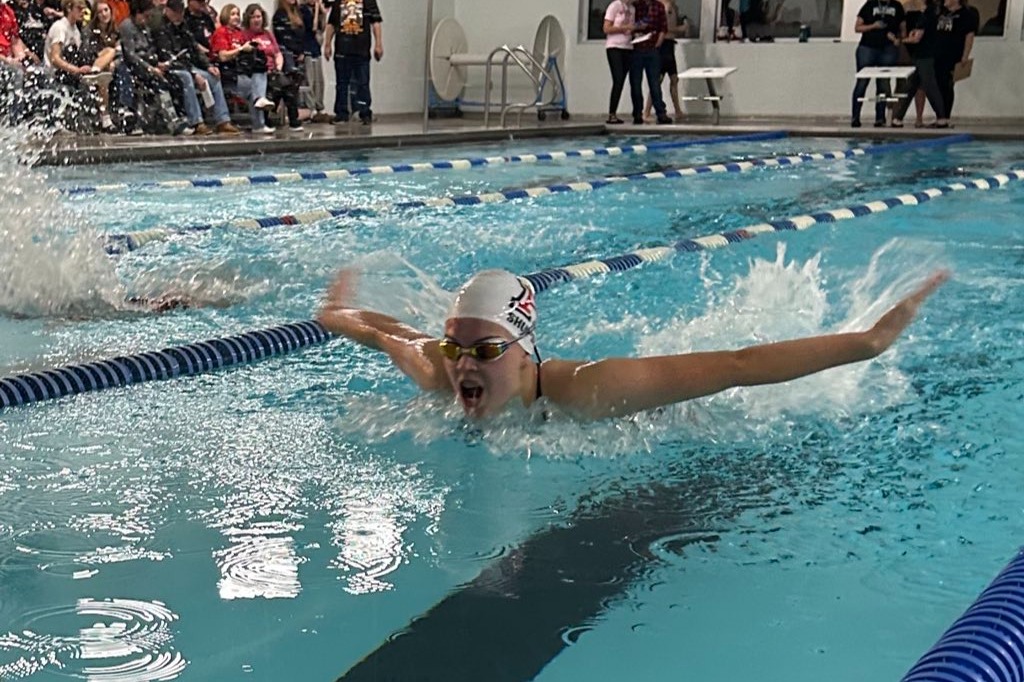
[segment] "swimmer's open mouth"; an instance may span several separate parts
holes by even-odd
[[[460,394],[463,400],[468,402],[478,400],[482,397],[483,387],[476,385],[464,383],[460,383]]]

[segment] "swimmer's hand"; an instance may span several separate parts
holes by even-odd
[[[438,345],[438,340],[387,315],[354,307],[354,302],[359,272],[354,269],[345,268],[339,271],[328,290],[323,304],[316,318],[330,333],[346,337],[360,344],[387,354],[398,368],[425,390],[451,390],[444,369]]]
[[[324,304],[324,309],[342,309],[351,308],[354,300],[359,278],[359,271],[353,268],[344,268],[338,272],[328,290]]]
[[[874,352],[874,357],[890,347],[915,317],[922,303],[940,286],[949,279],[951,273],[947,270],[939,270],[931,275],[919,288],[898,303],[877,321],[873,327],[865,333],[869,340]]]

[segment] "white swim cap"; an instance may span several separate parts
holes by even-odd
[[[515,338],[527,334],[517,342],[530,354],[534,354],[535,346],[535,328],[537,315],[535,303],[535,292],[529,281],[504,270],[495,269],[478,272],[460,288],[448,314],[448,318],[472,318],[493,322],[501,326]]]

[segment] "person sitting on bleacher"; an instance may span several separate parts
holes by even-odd
[[[268,30],[266,13],[258,3],[248,5],[244,13],[242,25],[245,30],[246,39],[254,42],[261,51],[266,60],[268,75],[268,98],[275,102],[283,100],[286,107],[289,129],[294,132],[303,130],[298,111],[298,87],[297,75],[294,71],[290,73],[285,71],[285,58],[272,33]]]
[[[96,0],[93,15],[83,36],[84,48],[88,59],[92,59],[96,68],[113,73],[113,84],[117,99],[122,131],[130,135],[138,135],[142,133],[135,110],[135,98],[130,71],[121,55],[120,37],[114,17],[113,9],[108,0]]]
[[[133,89],[137,96],[137,103],[148,107],[152,115],[143,117],[154,121],[146,125],[154,132],[168,132],[175,135],[193,133],[194,129],[190,128],[182,115],[184,111],[184,91],[178,79],[168,77],[169,64],[160,62],[149,26],[149,17],[154,9],[152,0],[131,0],[131,16],[120,23],[119,30],[123,57],[132,75]],[[158,130],[154,122],[162,118],[163,130]]]
[[[23,113],[23,106],[26,65],[38,60],[26,47],[20,36],[19,25],[14,11],[5,0],[0,0],[0,119],[14,123],[19,122]]]
[[[65,16],[52,25],[47,35],[45,47],[45,60],[48,67],[54,69],[58,82],[76,89],[85,86],[98,92],[100,103],[100,129],[104,132],[111,133],[117,132],[109,113],[109,86],[111,79],[111,72],[103,70],[108,64],[88,59],[88,54],[83,48],[83,38],[78,25],[81,21],[87,5],[85,0],[64,0],[62,6]]]
[[[170,74],[181,82],[184,92],[184,102],[189,126],[195,128],[195,135],[207,135],[213,132],[205,123],[199,101],[200,93],[211,111],[216,132],[225,135],[236,135],[240,132],[231,122],[217,67],[212,65],[199,49],[184,20],[184,0],[167,0],[161,25],[154,35],[160,60],[170,65]]]
[[[46,19],[42,5],[35,0],[17,0],[9,5],[13,11],[17,21],[21,39],[26,49],[33,53],[40,60],[44,52],[45,37],[50,24]]]
[[[267,67],[265,57],[253,42],[248,41],[241,27],[241,12],[237,5],[229,3],[221,8],[220,23],[210,40],[212,54],[216,59],[221,72],[222,81],[227,92],[246,98],[249,103],[252,132],[260,134],[273,134],[275,129],[267,125],[265,110],[275,108],[274,103],[266,97],[267,87]]]

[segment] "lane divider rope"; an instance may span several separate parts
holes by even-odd
[[[321,208],[299,214],[237,219],[217,224],[209,223],[173,228],[157,228],[105,236],[104,248],[108,254],[117,255],[137,250],[150,243],[167,240],[175,236],[199,232],[203,233],[219,228],[257,229],[313,223],[332,218],[373,216],[391,210],[414,210],[422,208],[443,208],[501,203],[527,198],[534,198],[556,194],[593,191],[619,183],[666,179],[717,173],[740,173],[759,168],[779,168],[825,160],[836,160],[863,156],[884,154],[971,141],[971,136],[964,134],[911,142],[879,145],[843,150],[810,153],[686,167],[664,171],[608,176],[595,180],[459,196],[387,203],[372,207]]]
[[[76,394],[147,381],[193,375],[242,364],[324,343],[332,337],[317,321],[303,321],[226,338],[209,340],[149,353],[143,353],[80,365],[0,378],[0,409],[60,398]],[[646,262],[660,261],[681,252],[690,253],[728,246],[764,233],[806,229],[814,225],[872,215],[900,206],[914,206],[951,193],[968,190],[988,190],[1024,179],[1024,169],[846,207],[756,225],[729,232],[682,240],[674,245],[641,249],[628,254],[545,270],[525,275],[539,293],[559,284],[603,273],[630,270]]]
[[[979,596],[966,612],[951,625],[932,648],[928,650],[903,678],[902,682],[1020,682],[1024,679],[1024,549],[1022,549]]]
[[[786,137],[788,133],[782,130],[750,134],[691,139],[672,142],[616,146],[501,156],[480,157],[360,167],[349,169],[340,168],[317,171],[296,171],[272,174],[246,175],[147,182],[73,186],[58,188],[60,192],[70,195],[94,194],[139,189],[182,189],[274,184],[328,180],[340,180],[362,175],[433,171],[466,170],[488,166],[511,164],[528,164],[579,158],[654,153],[696,146],[722,144],[732,142],[769,140]]]
[[[610,272],[619,272],[635,268],[645,263],[663,260],[681,252],[696,252],[720,248],[768,233],[805,230],[811,227],[880,213],[899,206],[912,206],[921,204],[938,197],[966,190],[986,190],[1003,186],[1013,181],[1024,180],[1024,170],[1014,170],[985,178],[969,180],[845,207],[817,212],[750,226],[731,231],[678,241],[671,245],[651,247],[620,255],[546,270],[524,275],[539,293],[559,283],[576,280]]]

